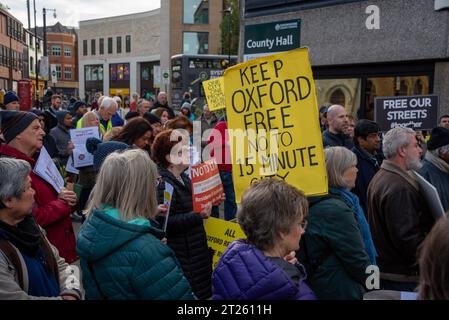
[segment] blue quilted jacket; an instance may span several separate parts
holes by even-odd
[[[220,258],[213,272],[212,283],[213,300],[316,300],[315,295],[303,280],[293,281],[287,273],[280,267],[268,258],[258,249],[254,246],[249,244],[244,240],[235,240],[227,249]]]
[[[150,299],[170,300],[187,299],[194,299],[191,288],[182,271],[173,251],[159,240],[163,237],[163,232],[147,223],[132,223],[122,221],[101,210],[95,210],[88,218],[82,226],[78,235],[77,248],[80,258],[84,287],[87,299],[102,299],[125,300]],[[91,269],[95,276],[91,273]]]

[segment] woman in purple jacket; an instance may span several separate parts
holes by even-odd
[[[301,236],[305,231],[306,225],[305,217],[308,209],[308,204],[304,193],[282,181],[274,179],[264,179],[251,185],[242,197],[241,206],[237,215],[237,220],[248,239],[235,240],[221,256],[213,273],[212,280],[213,300],[315,300],[316,298],[314,294],[304,281],[306,276],[304,269],[297,261],[294,255],[294,251],[298,250]]]

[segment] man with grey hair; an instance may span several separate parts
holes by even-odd
[[[112,98],[108,97],[104,97],[101,101],[97,114],[100,121],[100,128],[103,135],[105,133],[112,129],[113,125],[114,126],[112,122],[112,118],[115,114],[117,110],[118,105],[117,104]]]
[[[431,130],[430,138],[427,144],[428,152],[427,152],[423,161],[423,167],[418,172],[437,189],[439,195],[445,212],[449,210],[449,129],[442,127],[437,127]]]
[[[152,108],[154,104],[152,100],[151,101],[146,99],[142,99],[144,98],[140,99],[139,99],[137,103],[137,111],[142,118],[145,113],[145,112],[149,112],[151,108]]]
[[[420,159],[422,151],[415,133],[412,129],[397,127],[387,132],[384,138],[383,147],[385,158],[380,169],[373,178],[369,185],[367,194],[368,220],[378,254],[377,262],[381,272],[380,277],[381,289],[404,291],[413,291],[418,283],[418,270],[416,257],[418,248],[433,225],[434,219],[420,190],[416,177],[412,170],[418,170],[421,166]]]
[[[168,104],[168,98],[166,92],[160,91],[157,97],[157,100],[153,107],[151,107],[150,112],[155,109],[159,108],[163,108],[166,109],[169,115],[169,119],[173,119],[175,116],[175,114],[173,110]]]
[[[323,133],[323,143],[324,147],[331,146],[342,146],[351,149],[353,145],[352,139],[345,133],[349,126],[349,120],[348,115],[344,107],[340,105],[333,105],[328,108],[327,113],[328,128]]]

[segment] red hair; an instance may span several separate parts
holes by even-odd
[[[153,161],[157,164],[164,168],[168,168],[170,162],[166,160],[166,156],[170,154],[173,147],[181,141],[182,137],[180,136],[172,142],[171,139],[171,135],[175,130],[170,129],[161,132],[156,136],[151,148],[151,153]]]

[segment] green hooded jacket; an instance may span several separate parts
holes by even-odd
[[[365,281],[370,274],[366,274],[366,269],[370,264],[370,259],[366,253],[355,212],[343,200],[338,194],[333,194],[309,198],[309,212],[307,218],[308,226],[306,232],[302,237],[298,258],[301,262],[306,261],[322,261],[313,273],[308,270],[308,278],[307,282],[316,295],[321,300],[347,300],[362,299],[365,292]],[[305,249],[307,245],[307,257]]]
[[[173,251],[166,245],[161,242],[163,235],[162,231],[152,226],[147,220],[137,219],[129,222],[125,222],[119,219],[117,209],[94,210],[82,226],[78,235],[77,244],[77,252],[79,253],[83,278],[83,283],[87,299],[130,300],[146,299],[153,300],[168,300],[195,299],[190,286],[182,271]]]

